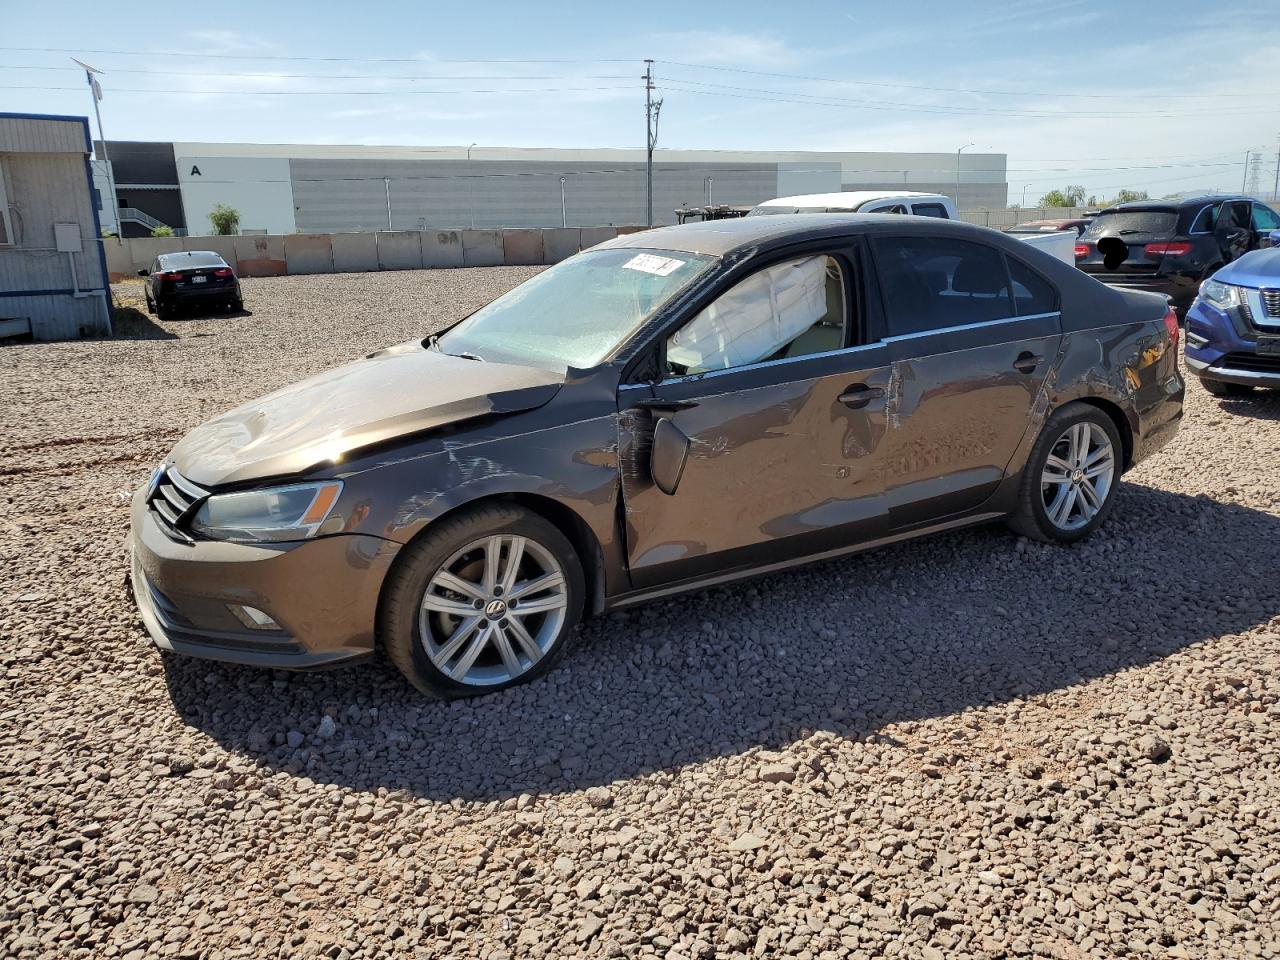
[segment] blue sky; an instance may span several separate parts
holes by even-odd
[[[1246,150],[1260,150],[1259,184],[1270,192],[1280,129],[1280,11],[1275,0],[1243,0],[1212,5],[1199,0],[1163,0],[1156,7],[1090,0],[1014,0],[960,4],[950,0],[820,2],[470,3],[223,3],[190,8],[134,3],[24,3],[0,0],[0,110],[84,114],[92,108],[72,54],[103,70],[105,132],[114,139],[641,148],[643,144],[642,59],[652,57],[664,102],[660,148],[954,151],[960,145],[1009,154],[1011,200],[1032,202],[1049,188],[1075,182],[1104,197],[1125,186],[1161,194],[1192,189],[1241,189]]]

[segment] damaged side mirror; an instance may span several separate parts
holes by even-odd
[[[655,423],[651,452],[651,476],[655,485],[665,494],[673,496],[680,482],[687,458],[690,445],[689,439],[669,418],[663,417]]]

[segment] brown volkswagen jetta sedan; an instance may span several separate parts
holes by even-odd
[[[188,433],[132,501],[133,588],[147,629],[164,650],[272,667],[318,667],[368,655],[378,643],[419,689],[447,697],[497,689],[541,675],[561,656],[580,617],[663,595],[939,531],[1001,519],[1026,536],[1067,543],[1084,538],[1108,517],[1121,473],[1168,442],[1181,421],[1184,384],[1177,366],[1178,327],[1161,296],[1107,287],[1076,269],[996,231],[938,219],[851,214],[714,221],[622,236],[550,268],[438,335],[390,348],[239,407]]]

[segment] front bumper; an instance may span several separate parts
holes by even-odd
[[[1197,299],[1188,312],[1186,328],[1187,342],[1185,357],[1189,370],[1201,378],[1254,387],[1280,388],[1280,356],[1257,354],[1258,336],[1280,336],[1280,323],[1266,317],[1261,301],[1253,289],[1244,287],[1246,303],[1243,307],[1222,308]]]
[[[152,515],[141,491],[133,499],[130,544],[133,594],[149,636],[162,649],[208,659],[287,669],[319,668],[369,655],[373,649],[378,598],[385,575],[400,545],[368,535],[338,535],[291,543],[257,545],[208,541],[185,544],[168,538]],[[232,612],[230,604],[251,606],[275,619],[279,629],[249,629]]]

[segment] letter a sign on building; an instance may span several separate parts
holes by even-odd
[[[197,165],[193,165],[190,172],[190,176],[203,176]]]

